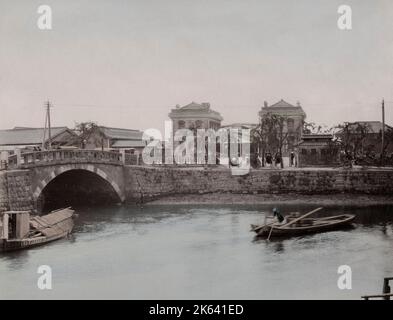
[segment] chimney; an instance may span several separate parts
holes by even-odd
[[[264,107],[268,107],[268,102],[266,101],[264,101]]]
[[[298,106],[296,107],[301,107],[300,102],[298,100],[296,104]]]
[[[178,103],[176,106],[176,109],[179,109],[180,107],[180,105]]]

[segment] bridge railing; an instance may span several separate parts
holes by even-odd
[[[56,150],[22,153],[19,155],[13,155],[8,158],[8,168],[27,167],[52,163],[92,162],[97,163],[123,164],[123,158],[121,153],[117,152],[109,151],[87,150],[77,149],[79,150]]]

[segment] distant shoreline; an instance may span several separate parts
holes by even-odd
[[[316,195],[282,194],[243,194],[221,193],[209,193],[203,194],[170,195],[144,203],[144,205],[187,205],[210,204],[246,204],[250,205],[257,204],[262,204],[271,205],[279,203],[284,204],[295,204],[330,205],[352,205],[359,206],[382,205],[393,205],[393,195],[376,195],[354,194],[338,194]]]

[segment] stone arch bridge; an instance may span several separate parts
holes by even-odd
[[[112,198],[113,201],[122,202],[126,201],[126,189],[125,180],[129,178],[125,170],[125,163],[132,164],[133,159],[131,155],[116,152],[89,150],[52,150],[39,152],[24,153],[11,156],[8,161],[7,170],[1,171],[0,180],[0,193],[3,189],[3,196],[0,195],[0,212],[2,203],[6,202],[4,195],[6,192],[8,199],[8,209],[15,210],[28,210],[35,209],[40,211],[44,201],[54,196],[60,199],[69,198],[71,193],[83,200],[89,193],[96,198],[98,196]]]

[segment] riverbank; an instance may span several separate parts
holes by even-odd
[[[273,205],[278,203],[293,204],[307,204],[328,206],[331,205],[352,205],[359,206],[382,205],[393,205],[393,195],[376,195],[342,194],[316,195],[282,194],[242,194],[220,193],[209,193],[207,194],[171,195],[145,203],[145,205],[179,205],[214,204],[271,204]]]

